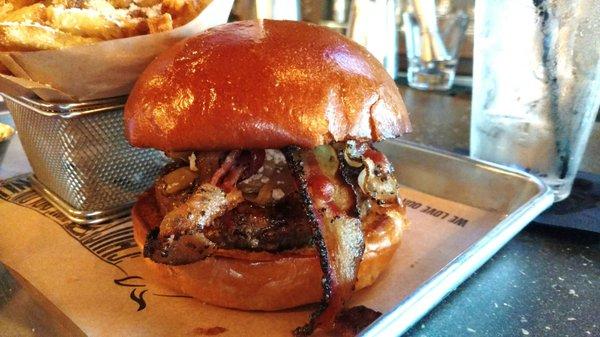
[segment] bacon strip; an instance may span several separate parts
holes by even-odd
[[[144,249],[144,256],[151,258],[155,262],[175,265],[188,264],[210,256],[216,247],[215,243],[208,239],[203,232],[204,227],[236,206],[243,200],[241,192],[235,191],[227,194],[219,187],[209,184],[202,184],[185,203],[166,214],[158,228],[149,233]]]
[[[344,310],[336,317],[336,335],[343,337],[354,337],[364,329],[380,317],[382,313],[361,305]]]
[[[320,255],[321,267],[324,275],[323,286],[324,293],[320,307],[312,314],[310,320],[306,325],[295,330],[294,335],[299,336],[309,336],[317,327],[327,331],[333,331],[336,317],[342,310],[345,304],[352,294],[356,280],[358,269],[364,250],[364,237],[359,219],[348,215],[348,210],[341,210],[331,197],[332,188],[348,188],[339,175],[339,170],[333,179],[323,172],[313,150],[302,150],[296,147],[290,147],[283,151],[303,197],[303,202],[313,230],[313,237],[315,245]]]
[[[237,159],[240,156],[241,152],[240,150],[236,150],[228,153],[225,159],[221,165],[214,174],[209,183],[215,186],[219,186],[222,179],[227,175]]]
[[[155,262],[173,265],[188,264],[205,258],[211,255],[217,245],[204,235],[204,228],[243,201],[242,193],[234,187],[241,177],[255,172],[262,164],[264,160],[264,151],[255,151],[249,152],[236,150],[230,152],[211,178],[209,183],[201,184],[185,202],[166,214],[158,228],[149,233],[144,250],[144,256],[151,258]]]

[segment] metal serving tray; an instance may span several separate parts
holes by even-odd
[[[404,190],[431,202],[435,207],[445,205],[455,207],[446,209],[460,215],[460,207],[476,211],[481,217],[473,220],[473,226],[460,227],[444,222],[451,230],[461,231],[471,228],[470,238],[458,234],[448,238],[445,234],[433,232],[441,222],[434,223],[434,218],[420,218],[419,223],[414,222],[403,244],[395,255],[387,274],[372,287],[356,294],[351,305],[364,304],[384,311],[384,315],[361,333],[361,336],[398,336],[408,329],[485,262],[526,225],[553,202],[552,192],[536,178],[526,173],[405,142],[388,141],[378,145],[393,163]],[[232,320],[223,309],[203,305],[196,301],[186,301],[152,295],[164,293],[148,280],[142,282],[144,262],[138,252],[136,256],[121,260],[117,274],[138,275],[135,282],[146,284],[133,289],[131,295],[147,293],[150,310],[137,314],[123,288],[116,286],[99,291],[96,287],[79,286],[76,303],[62,303],[59,309],[72,321],[97,322],[86,326],[82,325],[77,328],[91,335],[108,335],[116,329],[125,335],[157,334],[168,321],[168,335],[185,335],[192,326],[224,326],[229,330],[223,336],[231,336],[268,331],[271,336],[289,336],[292,328],[305,322],[308,313],[307,308],[274,313],[232,311]],[[111,233],[120,232],[127,237],[130,224],[122,218],[105,225],[85,229],[80,248],[95,253],[97,246],[87,246],[84,237],[112,238]],[[3,240],[0,244],[0,259],[11,268],[19,272],[20,255],[9,262],[12,240]],[[109,273],[69,275],[70,279],[91,279],[103,284],[113,284],[114,271],[107,266]],[[95,309],[91,307],[83,317],[78,296],[100,297],[107,302]],[[43,259],[46,242],[37,242],[35,238],[27,241],[32,249],[27,251],[29,259]],[[417,263],[413,269],[411,252],[440,256],[435,263]],[[44,277],[49,277],[59,284],[66,275],[59,267],[44,270]],[[33,287],[38,287],[39,293],[52,298],[59,296],[54,288],[31,282]],[[36,321],[29,317],[10,317],[10,320],[25,322],[38,329],[46,323]],[[28,207],[40,200],[16,196],[3,198],[16,203],[29,201]],[[441,246],[419,252],[419,243],[428,240]],[[444,254],[437,254],[440,249],[451,245],[450,241],[460,244]],[[21,274],[24,279],[35,279],[34,269]],[[75,239],[66,234],[56,237],[56,241]],[[42,310],[34,307],[29,310],[20,310],[21,315]],[[177,313],[195,311],[194,319]],[[19,292],[27,292],[28,287],[21,287],[13,296],[24,296]],[[19,225],[25,229],[40,224],[25,224],[20,221]],[[388,304],[377,307],[383,297]],[[30,297],[42,296],[31,292]],[[94,270],[104,269],[99,264]],[[52,214],[48,209],[43,214]],[[270,322],[279,322],[271,327]],[[50,307],[49,315],[55,310]]]
[[[502,247],[538,215],[554,203],[552,191],[539,179],[529,174],[506,167],[403,141],[382,142],[379,148],[386,153],[394,166],[400,168],[396,174],[402,184],[428,194],[504,215],[501,221],[470,247],[452,260],[443,268],[415,290],[392,310],[386,313],[359,335],[362,336],[398,336],[405,332],[488,260]]]

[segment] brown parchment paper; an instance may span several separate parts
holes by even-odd
[[[22,177],[0,184],[0,260],[20,274],[52,302],[89,336],[203,336],[208,328],[221,327],[225,329],[217,336],[291,336],[292,329],[306,322],[311,308],[307,307],[271,313],[238,311],[210,306],[189,298],[175,297],[177,293],[156,284],[148,273],[140,253],[133,242],[130,222],[121,220],[107,224],[87,227],[69,222],[49,204],[31,190],[26,179]],[[407,231],[402,245],[395,255],[390,267],[374,286],[356,293],[352,301],[353,305],[362,304],[383,312],[389,311],[461,252],[475,242],[496,225],[503,215],[491,213],[408,189],[403,189],[402,193],[407,202],[409,216],[412,222],[411,228]]]
[[[14,76],[0,74],[0,91],[10,93],[24,93],[35,94],[44,100],[53,102],[80,101],[119,96],[128,94],[138,76],[158,54],[181,39],[195,35],[208,28],[227,22],[234,0],[213,0],[196,18],[185,25],[167,32],[106,41],[84,46],[78,46],[55,50],[28,52],[12,52],[0,53],[0,63],[9,70]]]

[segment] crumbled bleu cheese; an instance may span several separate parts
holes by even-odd
[[[284,154],[279,150],[271,149],[267,149],[266,151],[265,149],[266,158],[268,161],[272,161],[277,165],[282,164],[286,162]]]
[[[191,171],[198,171],[198,169],[196,165],[196,156],[194,152],[193,151],[189,157],[188,156],[189,162],[189,167]]]
[[[272,197],[276,202],[285,196],[285,194],[282,189],[276,188],[272,190]]]

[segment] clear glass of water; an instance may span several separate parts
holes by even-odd
[[[427,6],[426,9],[431,9],[430,17],[423,17],[428,14],[415,9],[424,2],[436,3],[432,0],[412,0],[406,11],[402,14],[403,28],[406,44],[406,51],[408,63],[407,78],[409,86],[423,90],[449,90],[453,85],[459,57],[460,48],[464,40],[469,18],[463,10],[441,13],[437,11],[435,6]]]
[[[586,146],[600,103],[600,1],[596,0],[477,0],[475,8],[475,28],[473,86],[470,150],[473,157],[519,168],[537,175],[554,190],[556,202],[566,198],[569,194]]]

